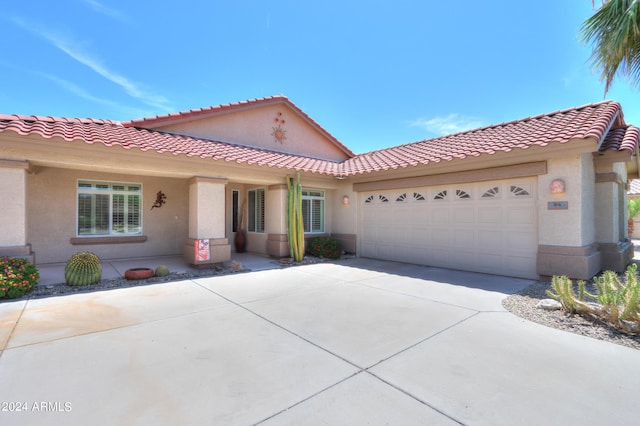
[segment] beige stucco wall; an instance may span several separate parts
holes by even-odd
[[[595,242],[595,211],[593,201],[595,197],[595,175],[591,153],[566,157],[552,158],[547,161],[547,174],[538,177],[538,198],[539,245],[582,247]],[[550,189],[551,182],[555,179],[563,179],[567,188],[564,194],[551,194]],[[568,210],[550,210],[547,203],[553,201],[568,201]]]
[[[332,232],[342,234],[356,234],[358,230],[358,209],[359,205],[358,193],[354,192],[350,183],[342,183],[336,190],[331,192],[331,197],[326,201],[333,206],[331,215],[332,225]],[[349,204],[343,205],[343,196],[349,197]]]
[[[168,255],[180,254],[188,232],[188,194],[189,190],[187,180],[79,171],[53,168],[39,168],[35,174],[28,175],[29,208],[28,213],[28,242],[31,243],[38,263],[65,262],[74,253],[86,250],[94,252],[103,259]],[[78,179],[141,183],[143,187],[143,235],[147,236],[147,241],[143,243],[81,245],[72,245],[69,240],[76,236],[76,188]],[[166,203],[160,208],[151,209],[158,191],[162,191],[166,196]]]
[[[287,106],[282,104],[231,112],[202,119],[164,126],[157,129],[181,134],[236,143],[278,151],[337,161],[348,158],[338,147],[330,142],[310,124]],[[281,143],[276,141],[272,135],[273,128],[279,125],[285,132],[286,138]]]
[[[27,225],[25,213],[27,206],[27,173],[24,168],[10,167],[0,167],[0,198],[2,207],[0,207],[0,247],[5,246],[24,246],[27,242]]]

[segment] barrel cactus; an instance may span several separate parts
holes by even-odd
[[[66,264],[65,271],[65,278],[68,285],[75,286],[82,286],[96,283],[100,280],[102,273],[102,269],[99,257],[92,252],[80,252],[73,255]]]
[[[170,273],[170,271],[168,267],[164,265],[159,265],[155,270],[155,275],[159,277],[161,277],[168,276]]]

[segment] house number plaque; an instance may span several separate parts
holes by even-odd
[[[548,210],[564,210],[568,209],[568,202],[566,201],[551,201],[553,202],[548,202]]]

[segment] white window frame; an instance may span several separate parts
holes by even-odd
[[[265,233],[266,193],[265,188],[256,188],[248,191],[247,197],[248,211],[248,232],[257,233]]]
[[[325,192],[321,190],[309,189],[302,188],[303,219],[305,234],[320,234],[325,232],[325,211],[326,207],[325,196]],[[320,225],[314,229],[314,222],[316,222]],[[305,211],[309,216],[308,221],[305,215]],[[319,219],[316,218],[317,215],[321,215]],[[317,209],[313,207],[318,206]]]
[[[127,182],[101,181],[83,179],[77,181],[76,188],[76,237],[88,237],[133,236],[142,235],[143,225],[143,216],[142,212],[143,202],[143,189],[141,183]],[[108,200],[105,206],[108,210],[102,228],[106,227],[105,231],[99,231],[97,222],[99,205],[97,207],[98,195],[107,196]],[[81,208],[85,207],[81,199],[89,194],[90,198],[88,219],[91,226],[83,226],[87,231],[82,232],[81,223],[83,222]],[[119,206],[114,202],[114,196],[122,197],[121,202]],[[116,215],[121,215],[120,224],[116,219]],[[114,211],[120,207],[122,211]]]

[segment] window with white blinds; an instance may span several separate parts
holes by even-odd
[[[307,190],[303,189],[302,194],[302,211],[304,226],[304,233],[324,233],[324,206],[325,200],[324,195],[324,191],[314,190]]]
[[[258,188],[260,189],[248,190],[248,231],[251,232],[264,233],[265,227],[265,188]]]
[[[142,235],[142,185],[135,183],[118,183],[110,182],[78,181],[77,194],[77,236]]]

